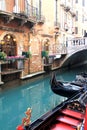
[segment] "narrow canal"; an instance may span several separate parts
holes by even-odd
[[[16,130],[16,128],[20,123],[21,125],[22,118],[25,117],[25,113],[24,113],[28,107],[31,107],[32,109],[32,115],[31,122],[35,121],[35,120],[48,111],[52,109],[59,104],[64,100],[65,100],[65,98],[58,95],[55,95],[51,90],[50,85],[50,81],[52,73],[48,74],[50,75],[42,76],[38,79],[30,82],[30,80],[24,82],[23,84],[19,82],[19,85],[15,84],[15,87],[12,82],[11,85],[8,85],[0,87],[0,130]],[[60,70],[55,72],[57,77],[57,79],[65,81],[71,81],[75,79],[76,74],[78,74],[87,70],[87,65],[83,65],[85,66],[79,66],[81,67],[74,68],[71,70]]]

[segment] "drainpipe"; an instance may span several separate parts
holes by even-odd
[[[59,25],[58,24],[58,11],[57,8],[58,10],[58,6],[57,3],[58,5],[58,0],[55,0],[55,26]],[[58,35],[57,36],[58,31],[56,31],[55,34],[55,43],[57,43],[57,39]]]
[[[39,21],[41,18],[41,0],[39,0]]]
[[[57,1],[59,0],[55,0],[56,4],[56,13],[55,11],[56,15],[56,27],[57,25],[58,19],[57,15],[58,15],[57,5]]]

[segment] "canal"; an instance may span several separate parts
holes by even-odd
[[[16,130],[16,127],[22,122],[22,118],[25,117],[25,112],[28,107],[32,108],[32,113],[31,122],[33,122],[34,121],[45,113],[52,109],[66,99],[67,98],[61,97],[63,96],[55,95],[51,90],[50,85],[50,81],[52,73],[55,73],[53,72],[50,73],[44,76],[41,76],[38,78],[26,81],[27,80],[16,83],[11,82],[11,84],[6,84],[5,86],[1,86],[0,89],[0,130]],[[71,81],[75,79],[76,74],[78,74],[87,70],[87,65],[84,65],[70,70],[66,69],[67,70],[61,70],[55,71],[57,78],[58,79],[64,81]]]

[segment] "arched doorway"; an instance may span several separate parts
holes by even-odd
[[[18,64],[20,60],[17,59],[17,43],[16,38],[13,34],[9,33],[7,34],[6,34],[0,42],[0,51],[4,52],[7,56],[6,59],[1,61],[2,62],[1,65],[1,69],[2,81],[7,82],[12,80],[17,79],[20,77],[20,72],[21,74],[22,69],[19,70],[18,68]]]
[[[6,34],[1,42],[1,51],[5,52],[7,55],[8,56],[13,56],[17,55],[17,51],[16,38],[11,34]]]
[[[5,53],[7,56],[7,57],[10,56],[16,56],[17,54],[17,47],[16,40],[15,36],[9,33],[7,34],[3,37],[3,40],[1,40],[0,45],[0,51]],[[6,71],[14,69],[18,68],[17,67],[17,61],[15,60],[9,60],[8,62],[4,62],[4,64],[2,64],[2,71],[5,71],[6,69]]]

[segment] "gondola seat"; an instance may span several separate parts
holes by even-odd
[[[67,109],[62,110],[61,113],[62,113],[69,116],[82,120],[83,120],[85,115],[79,112],[74,111],[66,108]]]
[[[75,130],[77,129],[67,124],[61,122],[59,123],[58,123],[52,126],[50,130]]]

